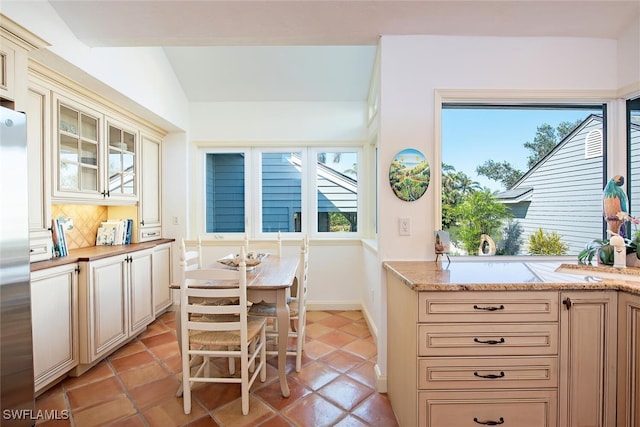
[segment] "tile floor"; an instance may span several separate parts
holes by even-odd
[[[241,415],[240,387],[236,385],[214,384],[200,384],[193,392],[192,412],[189,416],[183,413],[182,398],[175,397],[181,370],[180,356],[175,333],[175,317],[173,312],[166,313],[149,326],[145,332],[80,377],[66,379],[36,398],[36,410],[49,411],[67,410],[70,415],[68,420],[39,421],[37,426],[74,426],[78,427],[101,426],[168,426],[230,426],[274,427],[287,426],[317,427],[324,426],[361,427],[365,426],[386,427],[398,426],[386,395],[375,392],[374,367],[376,360],[376,347],[360,311],[314,311],[307,314],[307,338],[301,373],[295,373],[295,357],[287,357],[288,381],[291,392],[290,398],[282,398],[277,377],[277,360],[275,356],[268,360],[267,379],[265,383],[256,382],[251,390],[250,413],[246,416]]]

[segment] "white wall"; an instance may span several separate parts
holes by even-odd
[[[431,163],[433,177],[436,151],[435,92],[442,89],[456,89],[500,91],[522,90],[531,92],[542,91],[600,90],[615,93],[618,87],[617,44],[615,40],[564,38],[522,38],[411,36],[383,36],[380,43],[381,73],[381,102],[379,136],[379,260],[435,260],[433,237],[435,229],[436,205],[434,185],[430,186],[425,195],[417,201],[409,203],[397,199],[389,187],[387,168],[394,156],[403,148],[412,147],[421,151]],[[379,324],[378,358],[381,375],[386,375],[386,324]],[[397,223],[400,216],[410,218],[412,236],[399,236]],[[380,291],[381,312],[386,310],[386,282],[383,276]]]
[[[71,32],[49,3],[37,1],[8,1],[2,3],[2,13],[49,43],[49,48],[33,54],[33,58],[119,104],[146,119],[152,121],[168,130],[186,129],[188,124],[188,102],[176,77],[162,49],[158,48],[90,48],[79,41]]]
[[[628,28],[618,41],[618,81],[619,95],[624,96],[629,94],[640,95],[640,16]]]

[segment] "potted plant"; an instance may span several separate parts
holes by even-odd
[[[614,259],[614,250],[610,243],[609,239],[594,239],[588,243],[585,247],[578,255],[578,261],[582,264],[590,264],[595,257],[599,264],[609,265],[613,265]],[[624,238],[625,242],[627,258],[627,266],[640,267],[640,231],[637,230],[637,225],[640,224],[640,220],[620,211],[617,216],[623,221],[633,225],[634,230],[630,238]]]

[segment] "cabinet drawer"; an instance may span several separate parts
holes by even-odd
[[[490,425],[499,425],[503,427],[557,427],[557,392],[552,390],[546,391],[533,390],[531,391],[508,391],[492,392],[488,391],[470,392],[420,392],[418,396],[418,425],[422,427],[464,427]]]
[[[162,232],[161,227],[149,227],[141,230],[140,237],[140,242],[142,242],[154,240],[161,238],[162,234]]]
[[[482,323],[480,324],[468,324],[446,325],[436,324],[418,325],[418,356],[462,356],[535,355],[557,355],[558,328],[557,324],[496,324]]]
[[[557,321],[558,315],[559,296],[557,292],[514,292],[471,292],[459,293],[447,292],[443,293],[423,292],[418,295],[419,305],[418,322],[536,322]]]
[[[418,389],[433,390],[474,389],[549,388],[558,387],[558,362],[557,357],[503,357],[499,358],[431,358],[418,360]]]

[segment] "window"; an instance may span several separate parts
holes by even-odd
[[[628,154],[628,164],[629,169],[627,173],[629,178],[628,185],[630,208],[630,214],[636,217],[640,216],[640,97],[627,101],[627,132]]]
[[[235,152],[204,150],[205,164],[205,229],[207,233],[246,233],[257,236],[276,232],[289,233],[304,232],[322,236],[346,237],[355,235],[359,230],[360,189],[358,185],[358,166],[361,155],[361,149],[317,149],[249,148]]]
[[[245,153],[206,153],[206,233],[213,233],[244,232],[245,204]]]
[[[504,105],[476,103],[446,103],[442,104],[441,138],[442,162],[442,229],[449,231],[455,255],[487,254],[480,249],[483,234],[489,236],[496,244],[496,255],[577,255],[590,240],[603,237],[602,194],[605,182],[606,144],[602,139],[606,132],[606,105],[523,104],[519,105]]]

